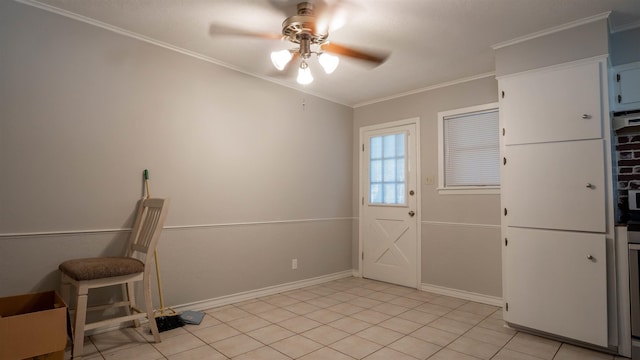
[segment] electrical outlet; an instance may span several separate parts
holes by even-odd
[[[295,270],[296,268],[297,270],[298,264],[298,260],[296,259],[292,259],[291,262],[291,268]]]

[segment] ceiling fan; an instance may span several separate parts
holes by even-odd
[[[299,2],[297,6],[297,13],[286,18],[282,24],[281,34],[258,33],[212,24],[210,30],[211,35],[225,34],[249,36],[270,39],[280,39],[290,41],[295,47],[271,53],[271,59],[274,66],[281,71],[288,67],[295,59],[300,58],[297,81],[305,86],[313,81],[313,77],[309,68],[308,62],[312,55],[316,55],[320,64],[325,72],[329,74],[336,70],[340,60],[337,55],[364,61],[375,66],[384,63],[389,56],[388,52],[380,52],[366,51],[328,41],[332,18],[335,14],[339,4],[330,7],[320,1],[319,9],[312,2]]]

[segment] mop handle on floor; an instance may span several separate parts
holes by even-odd
[[[156,269],[159,297],[161,309],[160,310],[162,316],[166,316],[164,302],[163,297],[163,293],[161,285],[160,274],[159,266],[158,261],[158,256],[157,251],[154,251],[155,265]]]

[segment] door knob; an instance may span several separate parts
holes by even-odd
[[[583,114],[582,117],[582,119],[591,119],[592,116],[589,114]]]
[[[592,183],[587,183],[586,186],[586,188],[593,189],[595,188],[595,185],[591,184]]]
[[[593,255],[589,254],[587,256],[588,261],[589,260],[594,261],[594,259],[595,259]]]
[[[415,214],[416,213],[412,210],[407,213],[411,216],[409,217],[413,217]]]

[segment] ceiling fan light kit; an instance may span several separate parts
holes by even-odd
[[[344,12],[342,0],[337,0],[333,5],[328,5],[322,0],[315,0],[319,3],[318,11],[313,3],[305,1],[297,4],[297,13],[286,18],[282,23],[281,34],[253,32],[222,25],[212,24],[210,31],[212,35],[236,35],[267,39],[277,39],[286,40],[298,46],[297,47],[271,52],[271,59],[274,66],[277,70],[282,71],[290,64],[299,57],[300,59],[297,82],[304,85],[311,83],[313,79],[309,65],[309,60],[313,54],[318,57],[318,61],[325,73],[330,74],[336,70],[340,61],[337,55],[367,62],[376,66],[384,63],[389,55],[389,52],[369,52],[328,41],[329,29],[335,29],[344,23]]]
[[[278,70],[282,71],[293,57],[293,53],[289,50],[283,50],[279,51],[275,51],[271,53],[271,59],[273,64]]]
[[[323,68],[327,74],[329,74],[333,73],[336,69],[339,63],[339,58],[330,54],[326,53],[322,53],[318,55],[318,60],[320,64]]]
[[[314,53],[318,58],[319,63],[327,74],[333,73],[336,69],[339,63],[339,59],[335,56],[322,52],[321,46],[327,42],[328,32],[325,26],[319,26],[314,12],[314,5],[308,2],[302,2],[297,5],[297,14],[286,19],[282,25],[282,32],[283,38],[295,44],[299,44],[299,48],[285,50],[275,51],[271,53],[271,59],[274,66],[280,71],[284,70],[287,65],[291,60],[297,51],[301,59],[297,80],[299,84],[306,85],[312,82],[313,78],[307,61]],[[317,51],[311,50],[312,45],[316,46],[321,50]]]
[[[306,85],[312,82],[313,81],[313,77],[309,68],[308,65],[305,60],[302,60],[300,66],[298,74],[297,81],[299,84]]]

